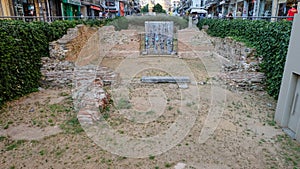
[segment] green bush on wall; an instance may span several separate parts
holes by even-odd
[[[38,82],[41,76],[40,71],[36,71],[41,67],[41,63],[40,59],[43,55],[47,57],[48,45],[47,36],[44,34],[43,29],[38,29],[43,26],[36,23],[32,24],[25,23],[21,21],[0,21],[0,71],[1,77],[0,82],[0,91],[1,95],[0,100],[0,105],[5,101],[10,100],[16,97],[32,92],[36,90],[38,86]]]
[[[209,35],[223,38],[226,37],[231,37],[239,41],[244,42],[247,46],[255,48],[257,52],[257,54],[263,58],[261,65],[262,70],[265,74],[266,78],[265,83],[267,92],[277,100],[279,92],[284,69],[284,66],[288,48],[291,30],[292,23],[287,21],[273,22],[269,22],[261,20],[243,20],[237,19],[233,20],[215,19],[203,19],[198,23],[198,27],[201,29],[203,25],[208,25],[209,27],[207,31]]]
[[[51,23],[41,22],[35,22],[27,23],[22,21],[10,20],[0,20],[0,107],[6,101],[19,97],[37,90],[41,76],[40,70],[41,66],[41,57],[49,57],[49,42],[56,40],[66,34],[68,28],[74,27],[78,24],[85,24],[93,26],[99,26],[108,21],[92,20],[57,21]]]

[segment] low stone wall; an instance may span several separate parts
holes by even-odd
[[[264,86],[263,85],[263,81],[265,77],[263,73],[260,70],[259,64],[261,63],[262,58],[257,55],[255,49],[247,47],[244,43],[238,42],[229,37],[221,38],[214,37],[210,39],[214,46],[214,51],[221,56],[228,60],[223,65],[223,72],[220,77],[226,84],[232,88],[236,89],[255,90],[263,90]]]
[[[213,42],[215,49],[217,53],[230,61],[228,64],[224,65],[226,67],[224,67],[226,71],[230,71],[239,69],[241,71],[259,71],[259,67],[258,65],[260,64],[261,58],[256,55],[256,53],[255,49],[250,48],[244,45],[246,44],[239,42],[238,42],[229,37],[225,37],[227,38],[213,38]]]
[[[71,86],[72,84],[73,73],[74,67],[75,67],[73,62],[65,61],[66,56],[68,51],[72,49],[67,49],[67,44],[69,43],[78,36],[80,28],[84,27],[82,26],[84,25],[79,25],[74,28],[72,28],[68,30],[66,35],[65,35],[60,39],[56,41],[50,43],[49,46],[50,57],[43,57],[42,60],[42,69],[41,67],[42,78],[41,82],[43,87],[49,88],[50,87],[60,87]]]
[[[56,41],[50,42],[49,46],[50,58],[57,60],[64,60],[66,57],[67,53],[69,50],[67,46],[68,44],[80,34],[80,32],[82,32],[85,27],[84,25],[78,25],[74,28],[71,28],[67,30],[67,34],[65,35],[61,38]]]
[[[53,87],[69,87],[72,85],[73,77],[73,73],[75,66],[73,62],[65,61],[61,61],[46,57],[42,58],[42,63],[43,65],[41,69],[42,77],[41,84],[42,82],[42,87],[46,88]]]
[[[79,25],[74,28],[69,29],[65,35],[60,39],[49,44],[50,57],[46,57],[42,58],[42,65],[41,69],[42,77],[41,83],[43,88],[50,88],[77,87],[77,83],[81,76],[81,79],[86,78],[90,80],[94,80],[97,77],[99,81],[104,84],[109,84],[115,80],[116,76],[113,71],[105,67],[96,67],[92,64],[92,68],[87,68],[84,66],[90,64],[90,61],[94,61],[89,56],[95,56],[92,58],[97,58],[99,55],[99,34],[96,33],[93,37],[88,39],[87,35],[92,33],[87,31],[87,27],[83,25]],[[83,51],[74,58],[77,60],[67,59],[73,57],[68,55],[74,51],[79,49],[73,43],[77,43],[78,39],[82,39],[81,37],[85,38],[88,45],[82,45],[81,47]],[[85,63],[82,58],[89,58],[90,60]]]
[[[42,86],[47,88],[52,87],[66,87],[72,85],[73,72],[75,67],[74,63],[65,60],[67,52],[71,49],[66,48],[68,43],[69,43],[79,35],[79,31],[83,29],[84,25],[79,25],[74,28],[72,28],[68,29],[67,34],[58,40],[50,43],[49,46],[50,57],[45,57],[41,58],[42,62],[41,72],[42,74],[42,81],[41,79]]]

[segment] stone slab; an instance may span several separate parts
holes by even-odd
[[[148,83],[189,83],[191,82],[189,77],[180,77],[164,76],[144,76],[141,78],[141,82]]]

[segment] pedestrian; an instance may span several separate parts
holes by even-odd
[[[102,13],[103,17],[103,18],[107,19],[107,13],[105,11]]]
[[[195,20],[196,19],[196,15],[194,13],[192,16],[192,20]]]
[[[242,14],[240,7],[236,13],[236,16],[239,20],[241,18]]]
[[[102,19],[103,19],[103,14],[101,10],[99,13],[99,18]]]
[[[220,11],[218,15],[219,19],[222,19],[223,17],[223,15]]]
[[[293,4],[292,8],[288,10],[288,12],[287,17],[288,15],[287,20],[289,21],[293,21],[294,18],[293,18],[296,13],[298,13],[297,9],[296,4]]]
[[[80,15],[80,19],[84,19],[84,15],[80,12],[79,15]]]
[[[206,15],[201,13],[199,17],[199,20],[202,20],[205,16]]]
[[[233,15],[232,12],[229,12],[227,16],[225,16],[231,20],[233,19]]]
[[[210,12],[207,16],[209,19],[212,18],[212,14]]]

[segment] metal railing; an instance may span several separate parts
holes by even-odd
[[[85,17],[77,16],[50,16],[45,17],[41,16],[0,16],[0,21],[1,19],[4,20],[22,20],[26,22],[39,21],[48,22],[52,22],[56,20],[78,20],[82,19],[83,20],[94,19],[101,20],[105,19],[104,17],[100,18],[99,16],[83,16]]]
[[[213,17],[206,17],[204,18],[219,19],[228,19],[228,20],[232,19],[236,19],[251,20],[259,20],[274,21],[278,21],[287,20],[289,18],[295,18],[292,16],[238,16],[240,17],[235,16],[229,17],[225,16],[221,17],[215,16],[211,16]]]
[[[31,16],[0,16],[0,19],[4,19],[15,20],[21,20],[30,22],[31,21],[42,21],[43,19],[43,17]]]
[[[98,16],[83,16],[85,17],[77,16],[46,16],[48,17],[42,16],[0,16],[0,21],[1,19],[16,20],[22,20],[26,22],[39,21],[48,22],[52,22],[56,20],[75,20],[84,19],[82,20],[95,19],[102,20],[106,18],[101,18]],[[232,16],[234,17],[226,17],[226,16],[219,18],[221,17],[216,16],[208,17],[207,16],[203,18],[218,19],[236,19],[259,20],[274,21],[278,21],[285,20],[289,18],[294,18],[290,16],[249,16],[243,17],[245,16],[238,17]]]

